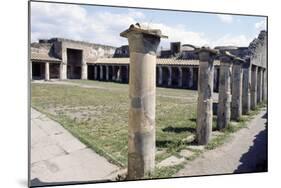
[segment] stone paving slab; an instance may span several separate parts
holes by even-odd
[[[114,178],[117,174],[120,168],[110,163],[103,157],[94,152],[92,149],[88,148],[76,138],[72,135],[58,123],[52,120],[45,115],[31,108],[31,183],[33,186],[40,185],[48,185],[52,183],[74,182],[102,180],[106,181]]]

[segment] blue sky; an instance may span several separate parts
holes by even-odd
[[[174,11],[143,9],[108,7],[99,6],[73,5],[59,4],[36,2],[31,2],[31,40],[36,41],[43,38],[61,37],[98,43],[116,46],[127,44],[127,40],[119,36],[120,32],[128,28],[130,24],[138,22],[152,28],[161,29],[163,34],[167,34],[169,38],[162,40],[160,46],[164,48],[169,48],[169,43],[179,41],[199,46],[206,45],[213,47],[220,45],[226,45],[247,46],[257,36],[260,31],[265,29],[266,25],[266,18],[264,17],[202,13]]]

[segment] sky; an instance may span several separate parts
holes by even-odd
[[[45,39],[57,37],[109,45],[117,47],[129,44],[126,38],[120,37],[120,33],[129,27],[129,25],[137,23],[137,22],[154,29],[161,29],[163,35],[167,35],[169,39],[161,39],[160,48],[169,49],[170,42],[176,42],[180,41],[183,44],[192,44],[198,46],[208,46],[212,47],[225,45],[244,46],[248,46],[251,41],[258,36],[259,32],[266,29],[266,17],[218,14],[190,12],[159,10],[98,6],[82,5],[60,4],[37,2],[31,2],[31,41],[35,43],[39,39]]]

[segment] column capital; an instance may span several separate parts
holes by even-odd
[[[235,56],[231,54],[231,53],[227,51],[224,51],[220,53],[219,56],[221,62],[226,63],[232,63],[235,57]]]
[[[247,62],[243,59],[238,57],[235,57],[233,61],[233,63],[238,65],[242,65]]]
[[[197,48],[195,52],[199,55],[199,60],[202,61],[208,61],[210,57],[214,58],[218,53],[218,51],[207,46],[204,46],[200,48]]]
[[[128,29],[120,33],[120,36],[127,38],[128,38],[129,42],[129,48],[130,52],[147,53],[149,53],[155,55],[157,49],[160,42],[160,38],[168,38],[167,36],[163,35],[162,34],[161,30],[157,29],[151,29],[142,25],[138,23],[134,24],[132,24]]]

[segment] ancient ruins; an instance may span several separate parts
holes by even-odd
[[[119,35],[128,38],[129,46],[116,47],[58,38],[54,38],[47,40],[39,40],[39,43],[31,43],[30,74],[31,80],[42,79],[48,80],[53,79],[83,79],[129,83],[128,151],[128,179],[141,179],[147,174],[153,173],[155,166],[155,104],[156,100],[155,93],[156,86],[177,88],[198,89],[196,141],[198,145],[207,145],[212,134],[213,110],[213,92],[218,92],[219,96],[217,114],[217,129],[222,130],[228,127],[230,120],[239,121],[241,115],[248,114],[251,109],[255,109],[258,104],[267,100],[267,31],[261,31],[258,37],[251,42],[248,47],[220,46],[213,49],[206,47],[201,48],[188,44],[182,44],[178,42],[172,42],[169,50],[157,51],[160,39],[167,36],[162,35],[160,30],[147,28],[135,23]]]

